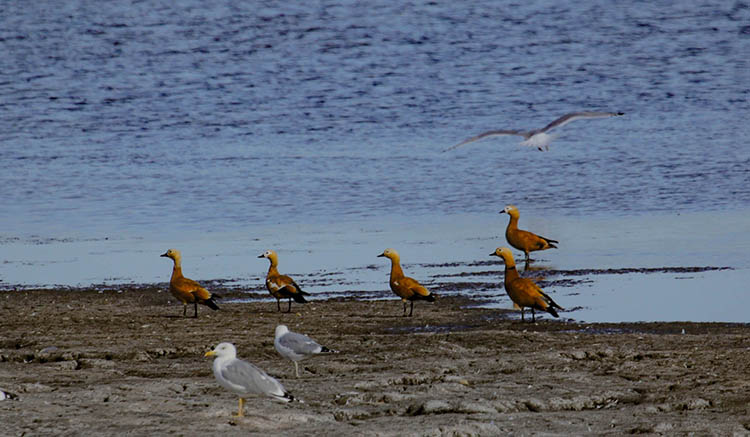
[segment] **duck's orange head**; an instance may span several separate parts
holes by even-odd
[[[390,248],[386,248],[378,257],[385,257],[395,261],[399,261],[399,256],[398,252],[394,249]]]
[[[506,213],[510,215],[512,217],[519,217],[520,214],[518,208],[513,205],[506,205],[504,209],[499,212],[500,213]]]
[[[512,252],[509,248],[505,247],[498,247],[494,252],[489,255],[492,256],[497,256],[503,259],[507,266],[515,265],[515,264]]]

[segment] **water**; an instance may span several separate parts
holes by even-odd
[[[733,229],[747,229],[750,204],[749,98],[750,8],[747,3],[659,3],[529,2],[500,6],[494,2],[463,4],[370,2],[240,3],[67,2],[60,5],[11,1],[0,6],[0,213],[0,286],[165,281],[169,269],[157,255],[174,246],[184,251],[188,276],[198,279],[230,278],[255,288],[266,266],[254,256],[271,246],[281,253],[282,270],[304,274],[342,272],[333,290],[381,290],[387,269],[369,254],[397,246],[414,276],[434,283],[451,268],[430,269],[431,263],[472,262],[503,242],[499,210],[508,202],[521,208],[521,226],[566,242],[567,248],[538,256],[555,268],[619,268],[673,265],[675,248],[647,240],[635,248],[651,247],[645,260],[627,255],[637,233],[671,234],[675,221],[683,227],[679,250],[709,254],[711,265],[733,267],[735,273],[704,273],[741,293],[731,298],[748,303],[748,236]],[[624,117],[570,123],[545,154],[516,145],[520,138],[496,138],[442,153],[443,149],[487,128],[539,128],[564,112],[586,109],[626,112]],[[638,308],[625,309],[606,295],[627,296],[626,287],[607,293],[594,289],[602,305],[571,295],[572,303],[611,320],[640,320]],[[695,281],[646,275],[638,288],[666,294]],[[707,222],[715,238],[733,242],[740,248],[728,255],[704,236]],[[595,238],[623,251],[620,257],[594,256]],[[669,309],[642,319],[680,320],[696,314]],[[709,320],[748,321],[728,309],[711,313]],[[596,320],[583,309],[568,313],[572,317]],[[683,266],[701,265],[699,259],[678,257]]]

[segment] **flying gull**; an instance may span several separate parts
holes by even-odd
[[[486,138],[507,135],[516,135],[524,137],[524,141],[519,144],[526,146],[535,147],[541,151],[545,150],[549,150],[549,145],[556,136],[546,133],[550,130],[561,127],[575,120],[583,119],[604,118],[624,115],[624,112],[599,112],[586,111],[582,112],[574,112],[566,114],[550,123],[546,126],[542,128],[529,131],[513,130],[492,130],[481,133],[449,148],[443,151],[446,152],[466,144]]]

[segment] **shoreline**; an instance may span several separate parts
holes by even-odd
[[[271,225],[254,228],[252,235],[234,230],[200,234],[174,231],[152,238],[128,236],[118,240],[57,240],[41,245],[13,240],[0,245],[0,289],[37,287],[68,288],[94,287],[105,289],[158,286],[168,281],[172,265],[158,256],[171,246],[183,251],[184,275],[221,294],[224,288],[267,296],[263,283],[268,265],[256,255],[271,247],[280,255],[280,271],[294,278],[307,291],[324,299],[352,295],[370,298],[388,298],[388,264],[375,256],[391,245],[401,253],[404,271],[438,295],[463,295],[487,299],[487,306],[511,308],[502,286],[503,264],[487,255],[506,243],[502,232],[507,222],[495,214],[459,214],[414,221],[392,218],[383,222],[377,219],[324,225]],[[750,278],[747,237],[750,229],[746,214],[738,212],[724,213],[718,221],[705,211],[687,214],[615,217],[529,216],[528,226],[565,243],[560,249],[535,253],[535,262],[521,275],[532,278],[564,308],[577,308],[566,316],[587,322],[673,320],[748,322],[745,288]],[[254,296],[238,294],[239,300]]]
[[[4,330],[0,350],[0,389],[16,394],[19,399],[0,401],[0,412],[9,435],[94,433],[147,435],[173,433],[196,435],[205,433],[287,435],[440,435],[632,433],[688,432],[730,434],[750,432],[748,397],[750,390],[750,324],[677,322],[617,323],[585,323],[539,320],[535,325],[507,318],[513,311],[474,307],[476,301],[460,297],[443,297],[433,304],[417,302],[412,318],[400,317],[401,305],[397,299],[363,300],[339,298],[292,306],[292,313],[276,313],[275,302],[220,303],[220,312],[199,307],[199,319],[182,318],[182,305],[168,302],[172,296],[154,288],[67,292],[59,290],[0,291]],[[235,418],[237,397],[217,385],[203,353],[223,340],[236,344],[239,355],[280,380],[303,404],[281,404],[268,399],[248,398],[245,418]],[[273,330],[282,323],[342,353],[301,361],[301,379],[294,378],[294,365],[280,357],[273,348]]]

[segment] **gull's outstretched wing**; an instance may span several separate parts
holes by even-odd
[[[463,145],[489,137],[509,135],[517,135],[521,136],[526,137],[528,136],[527,132],[516,130],[491,130],[472,137],[464,141],[446,149],[442,152],[447,152]]]
[[[554,128],[560,127],[575,120],[584,119],[604,118],[624,115],[624,112],[606,112],[585,111],[581,112],[575,112],[566,114],[550,123],[538,132],[545,132]]]

